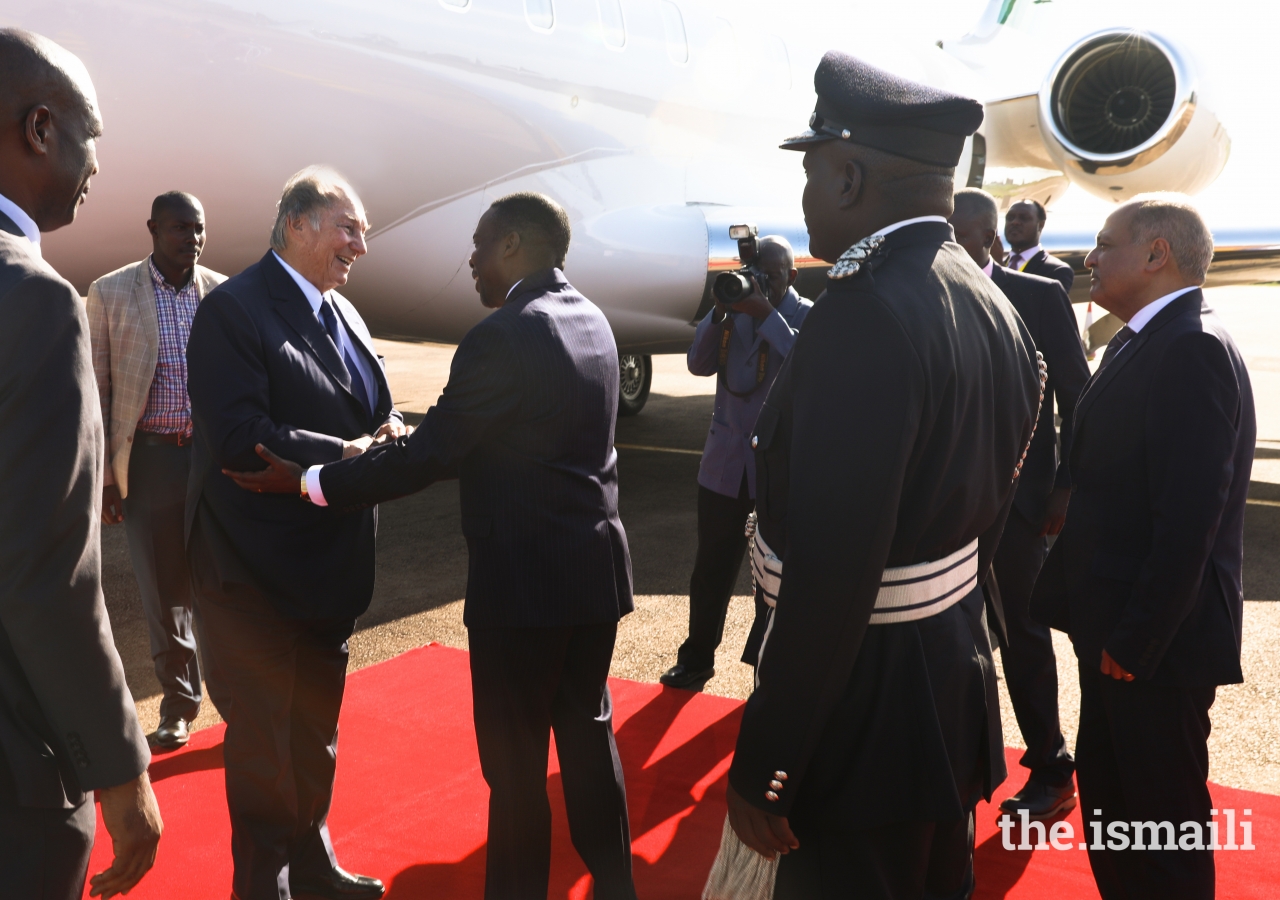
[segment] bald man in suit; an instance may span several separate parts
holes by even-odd
[[[162,825],[146,771],[150,757],[112,637],[100,583],[100,516],[104,436],[92,367],[87,317],[77,291],[41,258],[41,234],[71,223],[97,169],[95,146],[102,129],[92,81],[80,60],[47,38],[14,29],[0,29],[0,260],[0,444],[0,468],[5,480],[0,496],[0,848],[0,895],[28,900],[79,900],[83,893],[95,827],[94,790],[116,853],[112,868],[93,877],[91,893],[108,897],[130,890],[153,865]]]

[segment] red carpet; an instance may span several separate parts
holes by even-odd
[[[482,897],[487,790],[480,773],[472,728],[468,665],[465,652],[432,645],[351,675],[342,716],[338,777],[330,822],[336,848],[344,868],[384,879],[392,900],[475,898]],[[660,688],[655,685],[613,679],[616,733],[627,780],[638,892],[642,900],[698,898],[718,844],[724,814],[723,795],[740,714],[738,701]],[[230,893],[229,823],[224,803],[220,726],[197,733],[184,750],[154,759],[151,769],[166,826],[155,870],[129,895],[131,900],[226,900]],[[978,810],[977,898],[1051,898],[1058,900],[1097,898],[1084,850],[1004,851],[992,809],[983,804]],[[1252,811],[1254,851],[1217,852],[1219,898],[1280,898],[1280,797],[1213,786],[1217,806]],[[550,764],[554,838],[551,898],[589,897],[589,879],[569,840],[554,756]],[[100,822],[91,872],[110,864],[110,842]],[[1009,751],[1011,775],[996,801],[1020,787],[1026,773],[1017,767],[1018,751]],[[1084,839],[1078,809],[1070,818],[1075,844]]]

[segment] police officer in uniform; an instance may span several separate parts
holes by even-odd
[[[955,243],[950,225],[954,168],[983,115],[978,102],[904,80],[839,52],[824,55],[815,75],[817,103],[810,130],[782,146],[803,151],[807,181],[803,201],[813,255],[834,262],[828,281],[767,399],[756,426],[758,530],[752,553],[758,582],[776,597],[730,773],[729,822],[743,842],[768,858],[780,853],[776,898],[962,898],[972,892],[973,808],[1006,777],[997,696],[981,585],[1012,502],[1017,471],[1035,427],[1044,377],[1031,339],[1009,302]]]

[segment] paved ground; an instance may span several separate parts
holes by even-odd
[[[618,422],[621,511],[632,549],[638,611],[622,620],[613,667],[614,675],[653,682],[671,663],[686,628],[688,580],[696,543],[696,478],[698,457],[710,413],[714,381],[688,376],[681,357],[658,357],[651,402],[639,417]],[[1259,445],[1250,496],[1265,503],[1250,504],[1246,529],[1244,652],[1245,684],[1220,689],[1213,713],[1212,778],[1222,784],[1280,794],[1280,716],[1280,601],[1280,581],[1280,288],[1231,288],[1210,293],[1247,356],[1258,400]],[[461,617],[466,574],[466,549],[458,529],[457,484],[447,483],[382,507],[375,598],[351,642],[353,667],[369,665],[430,641],[466,647]],[[116,638],[144,726],[153,730],[158,721],[158,687],[152,671],[145,625],[121,527],[104,528],[104,583]],[[452,346],[381,342],[398,405],[412,413],[424,413],[447,379]],[[751,669],[735,660],[752,619],[745,568],[731,610],[710,693],[742,698],[751,691]],[[1062,718],[1072,744],[1078,710],[1074,655],[1067,640],[1058,635]],[[1002,687],[1006,744],[1019,746],[1018,732]],[[218,721],[209,709],[197,723],[199,728]]]

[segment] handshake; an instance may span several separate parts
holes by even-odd
[[[301,493],[301,480],[305,469],[300,464],[282,458],[263,445],[257,444],[254,451],[268,463],[267,469],[255,472],[240,472],[223,469],[223,474],[229,477],[241,488],[257,493]],[[364,435],[354,440],[343,442],[342,460],[358,456],[371,447],[393,442],[399,438],[411,435],[414,430],[413,426],[406,426],[398,419],[392,418],[385,423],[372,435]]]
[[[413,426],[406,426],[398,419],[392,418],[381,426],[373,435],[364,435],[352,441],[344,441],[342,458],[345,459],[360,455],[370,447],[392,442],[403,436],[411,435],[414,430]],[[263,448],[259,447],[259,456]]]

